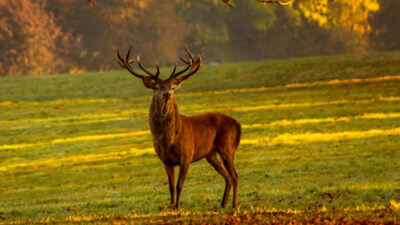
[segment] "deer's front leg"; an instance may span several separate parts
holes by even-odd
[[[175,207],[175,170],[174,166],[169,166],[171,165],[164,164],[164,166],[166,170],[168,176],[169,186],[171,201],[170,205],[173,210]]]
[[[186,178],[189,166],[189,162],[182,162],[180,166],[179,177],[177,185],[177,196],[176,205],[176,209],[179,209],[180,205],[180,197],[185,179]]]

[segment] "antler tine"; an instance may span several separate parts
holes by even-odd
[[[159,66],[157,62],[155,62],[156,68],[157,68],[157,72],[156,72],[155,76],[158,80],[159,74],[160,76],[160,71]]]
[[[177,65],[176,63],[172,73],[168,79],[172,79],[172,78],[176,77],[185,72],[192,66],[192,61],[193,63],[192,59],[189,59],[189,61],[187,61],[180,57],[180,58],[184,63],[188,64],[188,66],[182,70],[176,73],[175,73]]]
[[[170,78],[175,76],[175,74],[178,64],[176,63],[170,76]]]
[[[125,58],[121,58],[123,57],[120,55],[119,49],[117,49],[117,55],[119,60],[118,62],[121,67],[128,70],[130,73],[137,77],[142,78],[140,79],[145,79],[146,77],[136,72],[136,71],[129,65],[135,61],[132,58],[131,60],[129,59],[130,53],[132,49],[132,46],[130,46],[130,47]]]
[[[184,47],[186,51],[190,57],[192,59],[193,59],[193,55],[187,47],[188,46],[184,46]]]
[[[200,56],[199,58],[194,64],[194,66],[192,66],[190,72],[187,74],[181,77],[178,78],[181,80],[185,80],[197,72],[200,67],[202,60]]]
[[[196,61],[194,66],[191,67],[190,73],[195,73],[199,68],[202,62],[202,53],[200,52],[198,56],[199,56],[198,60]],[[186,74],[185,76],[187,76]]]
[[[176,77],[185,72],[192,66],[190,65],[188,65],[188,66],[174,75],[174,77]]]
[[[118,63],[122,66],[120,67],[126,68],[124,67],[122,62],[124,61],[120,54],[119,48],[117,48],[117,54],[119,61],[118,59]]]
[[[187,47],[185,45],[184,49],[185,47],[185,50],[189,56],[189,61],[188,61],[181,57],[179,57],[180,60],[186,64],[190,64],[194,61],[193,56],[193,55]]]
[[[179,58],[180,60],[186,64],[190,64],[191,62],[190,63],[191,59],[188,60],[190,61],[186,61],[184,58],[180,57]]]
[[[119,60],[117,61],[122,68],[126,69],[125,60],[126,59],[123,59],[120,53],[119,48],[117,48],[117,55]]]
[[[141,65],[140,58],[141,57],[137,56],[137,59],[139,67],[150,76],[149,77],[142,75],[138,73],[133,69],[131,65],[135,60],[133,59],[129,59],[132,50],[132,46],[131,45],[124,59],[123,57],[122,57],[118,48],[117,49],[118,62],[121,67],[128,70],[133,75],[142,79],[151,79],[158,80],[158,79],[160,72],[158,64],[156,62],[157,72],[155,75]]]
[[[134,46],[130,46],[126,55],[125,60],[127,62],[131,61],[129,59],[131,51],[133,47]]]
[[[176,73],[177,64],[176,63],[172,73],[168,79],[169,80],[173,78],[175,78],[184,73],[188,70],[190,69],[190,72],[182,77],[181,77],[178,79],[184,80],[195,73],[199,68],[201,64],[202,58],[202,54],[200,51],[198,60],[196,62],[193,58],[193,55],[187,47],[185,45],[185,49],[189,57],[188,61],[181,57],[179,59],[186,64],[187,64],[187,67]]]
[[[190,58],[187,62],[184,58],[180,58],[182,61],[188,65],[186,68],[181,71],[177,73],[172,77],[168,78],[170,79],[176,77],[177,77],[188,70],[189,69],[190,69],[189,73],[181,77],[178,78],[181,80],[185,80],[192,75],[197,72],[201,65],[202,59],[202,52],[199,52],[199,58],[195,61],[194,62],[193,55],[188,48],[185,47],[185,49],[188,54]]]
[[[117,61],[120,66],[124,69],[125,69],[125,67],[123,63],[121,61],[123,60],[120,59]],[[120,56],[119,53],[119,49],[118,52],[118,56]]]
[[[142,66],[141,61],[140,63],[140,58],[141,57],[137,56],[137,61],[140,68],[154,79],[156,79],[159,77],[155,75],[151,72]],[[159,74],[159,70],[158,68],[158,72]]]

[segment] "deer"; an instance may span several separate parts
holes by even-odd
[[[227,206],[229,195],[233,185],[233,208],[237,208],[238,204],[238,175],[235,168],[234,161],[234,154],[240,143],[241,135],[241,125],[237,120],[227,115],[219,113],[209,113],[193,116],[187,116],[180,114],[174,96],[174,91],[180,87],[183,82],[198,71],[202,63],[202,55],[200,51],[198,59],[194,59],[194,56],[186,46],[185,49],[189,59],[179,58],[187,66],[178,72],[176,63],[168,79],[160,79],[160,69],[156,62],[157,73],[153,73],[144,67],[141,63],[139,55],[136,59],[138,65],[143,72],[140,74],[131,66],[135,59],[130,59],[130,55],[132,50],[132,45],[124,58],[120,54],[119,49],[117,49],[118,62],[121,67],[142,80],[145,87],[153,90],[153,95],[149,111],[149,124],[153,140],[153,144],[156,154],[163,164],[168,177],[170,196],[170,205],[171,209],[176,210],[180,208],[180,200],[184,182],[187,175],[190,164],[205,158],[210,165],[225,179],[225,189],[221,203],[223,209]],[[175,189],[175,167],[179,166],[179,172],[178,181]]]

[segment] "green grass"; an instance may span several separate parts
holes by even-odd
[[[219,111],[233,116],[246,126],[243,130],[243,142],[236,154],[236,165],[239,176],[239,194],[240,212],[258,209],[306,210],[324,207],[328,210],[386,207],[400,202],[400,115],[400,78],[394,75],[400,75],[400,51],[365,55],[349,55],[204,66],[176,92],[181,114],[192,115],[208,111]],[[154,154],[150,134],[136,135],[132,132],[148,130],[147,113],[152,93],[136,78],[123,71],[111,71],[76,75],[0,78],[0,222],[65,218],[69,216],[115,217],[119,216],[153,214],[168,212],[169,192],[167,186],[167,177],[160,161]],[[182,211],[192,213],[211,211],[219,205],[224,187],[223,179],[204,160],[191,165],[182,196]],[[343,79],[364,78],[358,82],[324,83],[294,87],[284,85]],[[390,76],[389,80],[367,80],[367,78]],[[106,134],[121,134],[114,137],[99,136]],[[170,68],[161,68],[166,75]],[[322,119],[313,122],[304,119]],[[230,213],[231,208],[220,213]],[[259,127],[249,126],[260,123]]]

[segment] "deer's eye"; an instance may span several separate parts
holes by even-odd
[[[154,87],[154,90],[158,90],[159,88],[158,87]]]
[[[177,88],[173,87],[170,89],[174,90]]]

